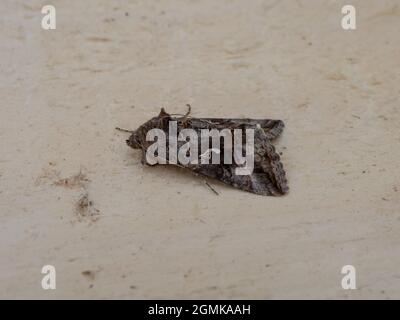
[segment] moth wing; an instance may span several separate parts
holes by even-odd
[[[195,172],[209,178],[215,179],[233,187],[239,189],[259,195],[270,196],[279,196],[283,194],[274,184],[268,173],[258,170],[249,175],[237,175],[234,170],[238,167],[234,165],[203,165],[199,166],[193,166],[189,168]]]
[[[282,120],[262,119],[235,119],[213,118],[190,118],[190,122],[194,127],[203,128],[210,128],[210,125],[216,128],[236,128],[234,127],[243,128],[243,127],[250,128],[254,128],[258,125],[263,129],[268,139],[273,140],[277,138],[283,131],[284,127],[284,123]]]
[[[236,172],[237,164],[214,164],[192,165],[186,166],[190,169],[204,176],[219,180],[236,188],[246,191],[261,195],[278,196],[282,195],[288,192],[286,176],[279,155],[270,141],[267,134],[264,130],[256,128],[254,138],[255,142],[254,149],[254,168],[250,175],[238,175]]]

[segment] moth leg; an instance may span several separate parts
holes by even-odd
[[[148,165],[146,158],[146,154],[142,149],[141,160],[142,165]]]
[[[219,193],[209,184],[207,180],[204,180],[205,185],[209,187],[212,192],[214,192],[214,194],[219,195]]]

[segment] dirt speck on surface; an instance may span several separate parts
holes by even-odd
[[[53,185],[69,188],[85,187],[87,183],[89,180],[83,172],[81,171],[77,174],[67,178],[63,178],[55,181]]]
[[[93,222],[97,221],[99,219],[100,211],[94,207],[93,202],[89,197],[89,195],[86,191],[86,193],[82,194],[79,199],[77,203],[76,214],[77,212],[78,220],[80,221],[87,220]]]
[[[49,168],[47,167],[42,170],[42,171],[38,176],[35,181],[35,185],[38,186],[46,183],[50,180],[56,180],[60,179],[60,172],[54,169],[55,168]]]
[[[343,74],[339,72],[335,73],[329,74],[327,78],[328,80],[339,81],[347,80],[347,77]]]
[[[89,280],[93,281],[95,279],[96,271],[90,270],[86,270],[81,272],[82,275]]]

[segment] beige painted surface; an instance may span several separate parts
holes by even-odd
[[[0,41],[0,124],[0,298],[329,298],[400,298],[400,116],[399,112],[400,74],[400,5],[397,0],[329,1],[239,1],[137,1],[79,0],[25,1],[1,0]],[[216,197],[197,177],[173,168],[144,168],[140,163],[139,154],[125,145],[126,134],[114,131],[115,126],[134,128],[158,113],[161,106],[174,113],[184,112],[186,103],[192,103],[193,116],[275,118],[285,120],[286,128],[278,144],[291,188],[287,196],[280,198],[255,196],[213,182],[220,195]],[[357,8],[357,30],[349,32],[341,29],[341,6],[350,3]],[[57,8],[57,30],[41,30],[41,6],[51,2]],[[341,290],[341,267],[347,264],[355,265],[357,272],[357,291]],[[41,289],[41,267],[48,264],[55,265],[57,273],[57,290]],[[89,218],[84,208],[80,215],[76,204],[86,192],[93,203]],[[68,180],[66,187],[61,180],[80,173],[82,179]]]

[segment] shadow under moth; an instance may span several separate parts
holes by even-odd
[[[132,134],[127,141],[128,146],[142,151],[142,163],[148,165],[169,164],[184,168],[204,177],[215,179],[239,189],[260,195],[273,196],[283,195],[289,191],[283,167],[279,156],[271,142],[283,132],[284,124],[282,120],[260,119],[206,118],[196,118],[190,116],[190,104],[189,109],[185,115],[169,114],[162,108],[158,116],[152,118],[133,131],[116,128]],[[252,152],[252,169],[246,174],[237,174],[246,165],[243,161],[243,149],[246,153]],[[177,160],[178,154],[188,161],[182,163]],[[210,132],[218,132],[216,142]],[[177,136],[173,136],[171,129],[173,124]],[[247,132],[252,132],[251,141],[248,137]],[[248,142],[252,142],[252,148],[247,148]],[[153,151],[153,157],[149,157],[149,151]],[[218,194],[207,182],[206,183],[213,191]],[[192,133],[180,136],[184,132]],[[235,144],[231,143],[234,136]],[[208,147],[212,141],[212,148]],[[239,156],[236,149],[239,149]]]

